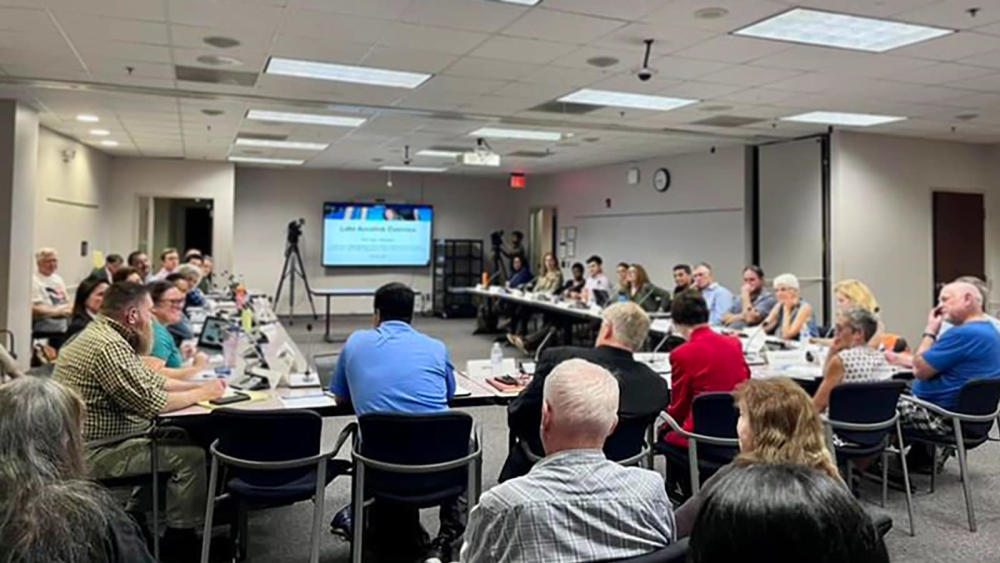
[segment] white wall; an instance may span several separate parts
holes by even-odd
[[[213,199],[213,251],[216,271],[229,270],[233,265],[233,238],[235,177],[234,166],[229,163],[149,159],[119,158],[112,161],[111,177],[112,193],[110,209],[112,217],[110,239],[112,251],[126,255],[137,247],[138,239],[138,200],[140,196]],[[152,256],[154,271],[159,268],[159,249],[153,249]]]
[[[38,146],[37,181],[33,248],[54,247],[60,254],[59,273],[71,287],[90,274],[93,267],[93,252],[98,249],[108,255],[109,216],[108,203],[110,184],[111,158],[100,152],[45,128],[40,128]],[[89,242],[89,252],[83,257],[80,252],[82,240]],[[75,154],[70,160],[64,161],[64,151],[71,151]]]
[[[673,264],[706,261],[713,265],[717,281],[735,291],[739,289],[741,268],[748,262],[744,212],[746,183],[745,152],[741,146],[712,153],[707,152],[666,157],[528,178],[527,188],[517,193],[516,222],[526,233],[530,208],[542,206],[557,206],[559,228],[574,226],[578,229],[575,256],[569,262],[582,261],[592,254],[600,254],[609,273],[619,261],[642,263],[653,282],[668,289],[673,289],[671,271]],[[673,183],[666,193],[657,193],[652,186],[653,171],[662,167],[669,168]],[[626,171],[633,166],[641,168],[639,185],[627,185]],[[606,199],[611,199],[611,207],[606,206]]]
[[[372,201],[378,197],[390,202],[426,203],[434,206],[434,238],[463,238],[486,239],[490,231],[497,228],[509,229],[513,222],[512,195],[505,178],[483,178],[447,175],[393,174],[393,188],[386,188],[386,173],[376,172],[325,170],[286,170],[239,167],[236,173],[236,184],[234,269],[243,275],[250,288],[273,294],[283,265],[287,223],[299,217],[307,219],[300,247],[310,283],[313,287],[372,288],[391,281],[401,281],[424,293],[431,293],[430,268],[323,268],[321,264],[322,206],[325,201]],[[371,313],[371,297],[333,299],[332,311],[339,313]],[[309,310],[301,284],[296,287],[296,313],[304,313]],[[281,314],[287,313],[288,288],[282,290]],[[322,316],[324,301],[316,301],[317,310]]]
[[[990,280],[1000,279],[1000,163],[1000,149],[991,146],[843,132],[837,132],[833,138],[831,174],[832,281],[848,278],[860,279],[870,286],[879,300],[887,330],[905,335],[912,342],[921,333],[931,301],[933,281],[932,258],[932,190],[980,192],[985,194],[986,212],[986,270]]]

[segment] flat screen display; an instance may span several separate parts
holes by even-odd
[[[324,266],[336,267],[345,266],[428,266],[431,258],[431,245],[433,228],[433,207],[428,205],[380,203],[350,203],[328,202],[324,206],[322,262]]]

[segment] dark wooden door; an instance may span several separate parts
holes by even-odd
[[[985,212],[983,194],[947,192],[933,192],[933,252],[935,301],[939,288],[960,276],[971,275],[985,280],[984,224]]]
[[[211,208],[205,207],[187,207],[184,209],[185,215],[185,247],[200,249],[204,255],[211,255],[213,250],[212,244],[213,221]]]

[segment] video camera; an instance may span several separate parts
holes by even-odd
[[[504,230],[498,230],[490,233],[491,245],[492,247],[497,248],[501,247],[503,243],[503,238]]]
[[[287,230],[287,243],[290,245],[297,245],[302,233],[302,228],[305,222],[305,218],[299,218],[288,223]]]

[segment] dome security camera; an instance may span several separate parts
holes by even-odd
[[[638,79],[643,82],[649,81],[653,77],[653,72],[649,67],[644,67],[639,69],[636,73]]]

